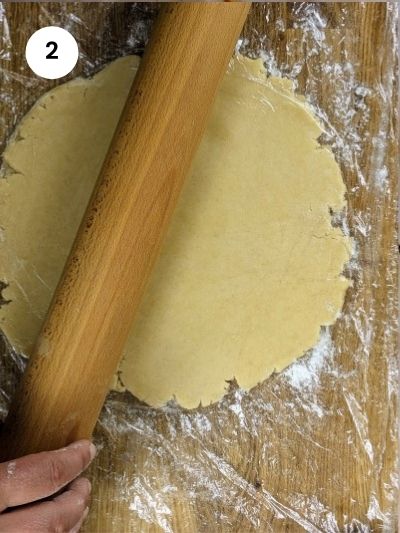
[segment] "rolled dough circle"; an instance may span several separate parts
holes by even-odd
[[[261,61],[239,57],[233,60],[218,92],[209,123],[183,191],[164,244],[128,340],[120,368],[122,384],[142,400],[156,407],[175,397],[179,403],[188,408],[218,400],[224,393],[226,381],[235,378],[241,387],[251,388],[274,371],[280,371],[317,342],[321,325],[331,325],[340,311],[349,281],[340,274],[350,256],[351,241],[337,228],[332,227],[330,210],[343,210],[345,189],[340,171],[330,151],[316,142],[323,131],[303,100],[295,95],[290,80],[266,77]],[[5,180],[0,180],[2,242],[0,248],[2,278],[10,284],[3,296],[12,301],[1,308],[1,325],[16,348],[29,354],[40,328],[112,136],[139,61],[133,56],[116,60],[91,79],[77,79],[46,93],[23,119],[3,156],[8,168]]]

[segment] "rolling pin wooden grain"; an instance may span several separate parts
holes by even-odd
[[[2,447],[4,459],[63,446],[77,439],[90,437],[122,353],[123,347],[154,263],[184,180],[206,124],[219,82],[224,73],[251,4],[238,2],[214,4],[188,3],[164,5],[154,28],[97,183],[39,337],[4,426]]]

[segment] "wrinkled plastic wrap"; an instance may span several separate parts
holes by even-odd
[[[211,531],[396,531],[398,475],[397,419],[398,393],[397,326],[397,248],[395,239],[396,193],[398,170],[396,111],[399,66],[396,57],[397,4],[324,4],[303,2],[292,4],[269,3],[256,6],[237,49],[253,57],[263,57],[268,73],[293,79],[300,94],[304,94],[326,130],[319,142],[330,145],[342,170],[347,189],[348,209],[331,221],[354,239],[354,253],[344,272],[352,281],[340,318],[331,328],[322,328],[319,344],[282,372],[269,378],[248,393],[231,383],[230,392],[216,405],[187,411],[174,404],[156,410],[138,402],[128,393],[110,393],[100,417],[95,436],[100,452],[90,472],[95,486],[87,531],[155,531],[174,532]],[[158,5],[151,4],[29,4],[36,18],[26,16],[15,29],[12,15],[17,8],[4,2],[0,7],[0,40],[1,92],[0,141],[3,146],[17,122],[42,93],[56,83],[33,77],[23,60],[24,36],[32,34],[31,20],[39,20],[40,26],[57,25],[66,28],[78,38],[81,61],[71,76],[92,74],[111,59],[129,53],[142,53]],[[4,339],[1,351],[0,414],[3,419],[25,362]],[[360,39],[361,21],[370,29]]]

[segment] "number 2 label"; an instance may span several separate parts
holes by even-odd
[[[51,51],[46,55],[46,59],[58,59],[58,55],[54,55],[58,48],[58,47],[57,43],[53,41],[49,41],[46,45],[46,48],[53,47]]]
[[[28,65],[37,76],[48,79],[58,79],[64,77],[72,71],[78,61],[79,55],[78,45],[73,35],[63,28],[54,26],[48,26],[40,29],[33,33],[29,39],[26,46],[25,54]]]

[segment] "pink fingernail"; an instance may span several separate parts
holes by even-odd
[[[88,446],[88,440],[80,440],[73,443],[68,446],[70,448],[75,449]],[[89,442],[89,446],[90,460],[91,462],[93,460],[97,453],[97,449],[93,443]]]
[[[97,450],[94,444],[92,443],[91,442],[89,447],[90,451],[90,458],[92,461],[95,457],[97,453]]]
[[[84,481],[87,488],[87,490],[90,494],[91,493],[92,487],[91,482],[86,478],[81,478],[83,483]]]

